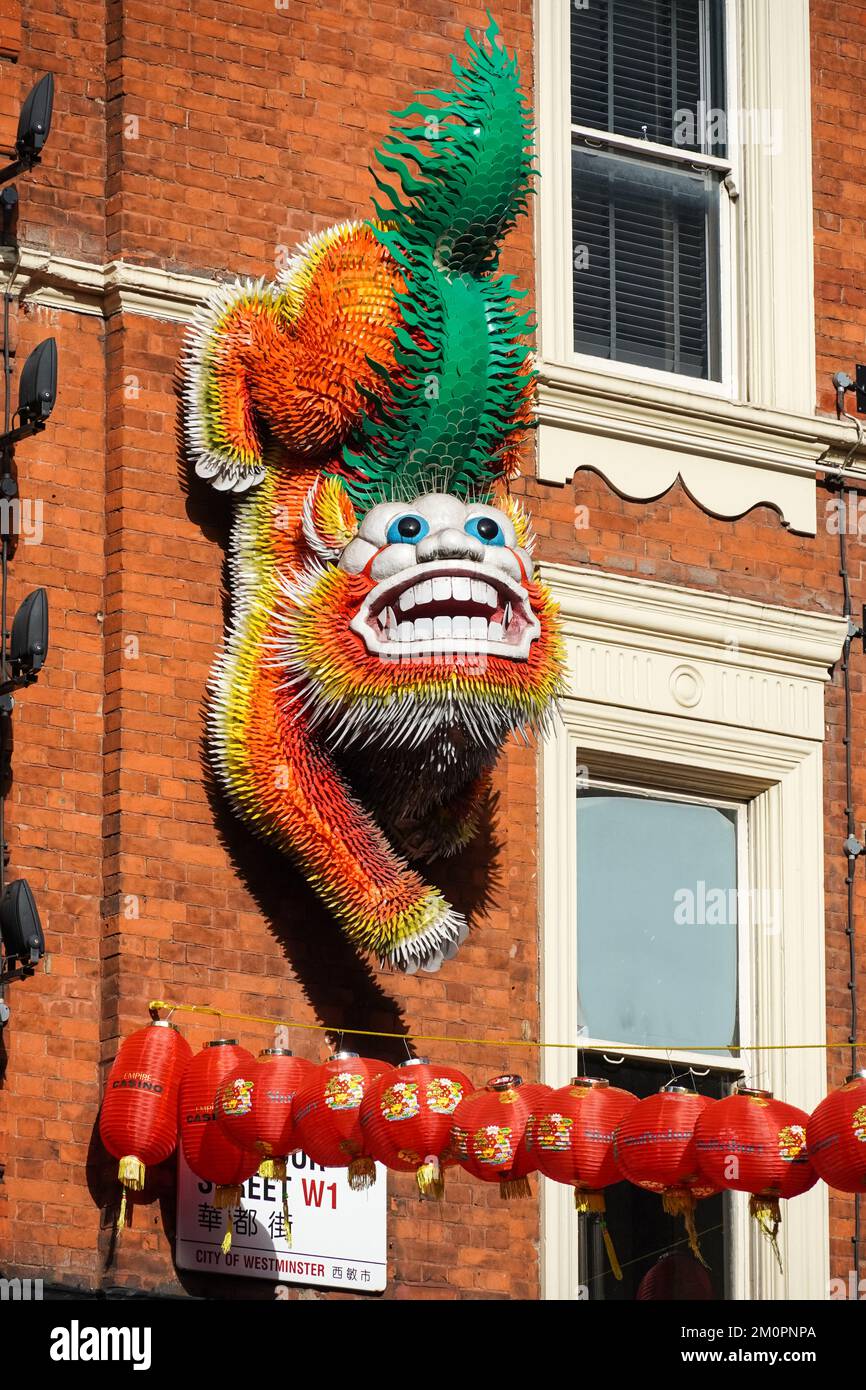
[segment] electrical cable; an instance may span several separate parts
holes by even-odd
[[[847,833],[844,847],[847,858],[846,889],[846,933],[848,941],[850,1011],[851,1023],[849,1040],[851,1075],[858,1071],[858,1016],[855,894],[857,861],[863,852],[863,846],[857,838],[855,821],[852,753],[853,719],[850,662],[851,647],[855,638],[863,636],[863,630],[854,623],[847,555],[847,518],[843,494],[845,468],[863,443],[864,431],[860,421],[838,405],[837,417],[851,422],[856,428],[856,439],[841,465],[838,481],[840,491],[839,522],[839,570],[843,591],[843,614],[848,626],[841,662],[843,681],[846,806],[845,811]],[[859,1287],[862,1240],[861,1208],[859,1195],[855,1193],[854,1204],[853,1262],[857,1287]]]
[[[3,349],[4,413],[4,434],[9,434],[11,422],[11,386],[10,313],[13,286],[21,263],[21,248],[16,246],[15,259],[3,292]],[[9,547],[8,518],[3,516],[0,541],[0,679],[5,680],[7,673],[7,632]],[[7,742],[9,714],[0,710],[0,899],[6,888],[6,848],[5,827],[6,769],[8,746]],[[3,448],[0,464],[0,476],[4,479],[11,473],[11,453],[8,445]],[[5,988],[0,980],[0,1002],[5,1001]]]

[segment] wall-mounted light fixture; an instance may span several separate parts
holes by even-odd
[[[8,884],[0,900],[0,941],[2,948],[0,959],[0,980],[4,983],[13,979],[24,978],[33,974],[45,951],[44,935],[33,895],[26,879],[17,879]]]
[[[47,74],[36,83],[28,95],[21,109],[15,146],[16,160],[0,169],[0,184],[7,182],[23,172],[28,172],[40,161],[44,145],[50,132],[54,95],[54,82],[52,74]]]
[[[29,355],[22,370],[19,387],[18,426],[0,435],[0,450],[4,450],[44,429],[56,402],[58,361],[56,341],[52,338],[43,341]]]

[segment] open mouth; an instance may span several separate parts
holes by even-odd
[[[417,657],[435,653],[496,655],[516,660],[527,660],[532,643],[540,635],[540,623],[531,609],[525,589],[507,575],[468,561],[427,562],[385,580],[368,594],[349,627],[361,637],[370,653],[393,659]]]

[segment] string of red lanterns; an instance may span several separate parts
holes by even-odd
[[[845,1193],[866,1193],[866,1072],[854,1076],[822,1101],[811,1115],[741,1083],[732,1095],[718,1101],[672,1085],[642,1100],[600,1078],[578,1077],[558,1090],[508,1074],[495,1077],[477,1092],[461,1070],[413,1058],[397,1066],[341,1051],[318,1066],[281,1049],[266,1049],[257,1060],[234,1040],[218,1039],[194,1055],[174,1025],[160,1019],[125,1040],[109,1073],[99,1124],[103,1145],[118,1160],[122,1197],[118,1229],[123,1225],[128,1193],[142,1191],[146,1167],[166,1160],[180,1143],[191,1170],[215,1187],[215,1204],[227,1212],[226,1249],[230,1236],[229,1211],[240,1204],[242,1184],[257,1171],[285,1182],[287,1156],[299,1148],[325,1167],[347,1167],[350,1185],[358,1191],[374,1183],[377,1161],[391,1171],[415,1173],[420,1196],[442,1200],[445,1168],[457,1164],[482,1181],[498,1184],[503,1198],[529,1195],[528,1175],[536,1171],[573,1189],[577,1211],[595,1213],[604,1224],[604,1189],[623,1179],[661,1195],[667,1212],[684,1215],[691,1248],[701,1259],[693,1215],[697,1201],[726,1189],[750,1194],[750,1211],[777,1252],[780,1204],[808,1191],[818,1179]],[[613,1273],[621,1276],[606,1225],[603,1233]]]

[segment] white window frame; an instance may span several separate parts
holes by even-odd
[[[780,608],[594,571],[543,565],[542,572],[561,608],[570,680],[560,722],[540,751],[542,790],[540,912],[542,927],[542,1038],[558,1042],[574,1038],[575,1050],[544,1048],[544,1081],[560,1087],[574,1074],[577,1044],[576,821],[575,768],[586,765],[591,775],[632,785],[642,781],[680,793],[747,803],[749,824],[748,881],[758,910],[776,886],[782,889],[781,926],[766,930],[754,919],[743,963],[750,982],[749,1016],[740,1019],[744,1046],[777,1048],[753,1053],[744,1069],[762,1074],[762,1087],[810,1112],[826,1092],[826,1056],[822,1048],[783,1050],[778,1044],[820,1044],[826,1037],[824,957],[822,743],[824,735],[823,687],[844,643],[846,624],[828,615]],[[822,1183],[786,1206],[781,1236],[783,1275],[747,1213],[747,1198],[732,1194],[732,1298],[825,1299],[829,1293],[828,1189]],[[542,1195],[544,1297],[557,1300],[582,1297],[574,1214],[567,1187],[545,1182]],[[616,1055],[629,1055],[629,1048],[613,1044]],[[694,1053],[703,1070],[708,1056]],[[688,1065],[688,1053],[672,1055]]]
[[[578,467],[593,467],[621,494],[637,501],[661,495],[680,477],[697,503],[722,518],[737,516],[762,502],[775,506],[793,529],[815,534],[815,463],[824,451],[814,421],[816,389],[811,136],[811,71],[808,0],[726,0],[727,109],[730,145],[729,216],[721,216],[722,383],[714,383],[573,352],[572,293],[571,129],[569,43],[570,0],[535,0],[536,100],[540,180],[536,211],[537,283],[539,335],[538,476],[546,482],[569,483]],[[745,114],[767,112],[782,139],[777,154],[757,140],[744,142]]]
[[[738,61],[735,41],[736,21],[733,14],[738,0],[726,0],[725,49],[725,102],[729,112],[727,155],[723,158],[597,130],[571,122],[569,70],[571,4],[549,1],[542,9],[552,30],[558,25],[554,39],[566,56],[564,68],[569,116],[565,148],[551,151],[565,186],[566,207],[571,210],[571,147],[575,135],[585,144],[671,166],[686,165],[696,170],[723,174],[719,181],[719,298],[720,380],[706,379],[577,352],[573,348],[572,306],[575,272],[573,268],[571,215],[564,248],[568,258],[569,290],[565,323],[559,314],[552,324],[555,356],[577,369],[593,370],[633,380],[731,398],[738,394],[738,303],[740,231],[738,97]],[[543,137],[556,144],[556,131]],[[540,38],[540,54],[545,38],[543,26]],[[712,308],[708,300],[708,334]],[[541,257],[546,256],[546,242],[541,246]]]

